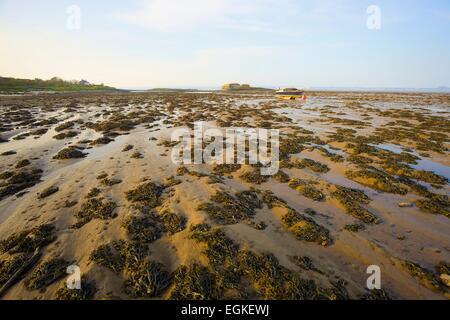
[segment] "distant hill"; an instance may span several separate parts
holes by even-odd
[[[60,92],[72,92],[95,91],[108,91],[117,90],[115,88],[103,85],[92,84],[85,80],[77,81],[68,81],[55,77],[49,80],[36,79],[32,80],[28,79],[21,79],[0,77],[0,93],[16,93],[37,92],[41,91]]]

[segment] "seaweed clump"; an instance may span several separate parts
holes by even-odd
[[[75,125],[75,122],[70,121],[65,123],[64,123],[56,127],[55,130],[56,132],[60,132],[71,128]]]
[[[131,156],[132,159],[142,159],[143,157],[142,153],[138,151],[135,151]]]
[[[149,254],[147,245],[142,243],[128,243],[124,241],[116,241],[109,245],[103,245],[91,253],[90,260],[109,269],[118,274],[124,272],[126,279],[124,285],[125,292],[130,295],[137,298],[153,298],[161,295],[164,290],[170,285],[170,276],[163,264],[148,260],[147,256]]]
[[[116,273],[120,273],[124,269],[125,265],[124,256],[120,254],[113,251],[114,247],[118,252],[123,244],[120,242],[113,242],[112,247],[109,245],[102,245],[96,249],[92,252],[89,259],[94,262],[102,266],[111,270]]]
[[[39,183],[41,181],[42,173],[43,173],[41,169],[35,169],[28,171],[26,170],[22,170],[18,172],[6,172],[1,175],[0,179],[5,180],[4,182],[0,183],[0,200],[8,196],[16,194]]]
[[[161,222],[164,231],[169,233],[171,235],[175,234],[182,231],[186,228],[186,225],[187,221],[185,217],[168,211],[166,211],[161,214],[159,218]]]
[[[445,217],[450,218],[450,202],[447,195],[438,195],[434,194],[429,198],[431,199],[422,199],[418,200],[415,202],[418,208],[423,211],[428,213],[447,216]]]
[[[401,265],[407,270],[410,275],[420,280],[420,281],[425,287],[436,290],[441,290],[441,287],[440,282],[436,279],[435,274],[431,271],[424,268],[418,264],[413,262],[404,260],[405,261],[401,261]]]
[[[346,174],[347,177],[365,186],[369,187],[378,191],[395,194],[405,195],[408,191],[403,187],[398,184],[398,180],[394,178],[390,175],[380,170],[372,168],[373,170],[366,169],[355,171],[347,171]]]
[[[375,216],[366,209],[360,204],[366,204],[370,203],[370,199],[363,191],[355,189],[345,187],[336,185],[336,191],[332,192],[332,196],[338,200],[345,208],[347,213],[360,220],[365,223],[373,223],[377,224],[380,223],[380,219]]]
[[[240,252],[238,258],[240,269],[244,275],[250,279],[259,296],[263,299],[268,300],[342,300],[349,299],[345,286],[345,282],[341,280],[336,283],[333,283],[331,288],[321,288],[312,280],[302,279],[299,274],[291,271],[281,266],[276,258],[270,254],[259,255],[250,251],[246,250]]]
[[[131,150],[135,147],[133,145],[127,144],[122,150],[122,152],[126,152]]]
[[[222,292],[226,295],[234,293],[238,296],[242,296],[243,291],[240,285],[240,279],[241,273],[238,269],[238,263],[236,259],[239,251],[239,246],[225,234],[223,230],[217,228],[213,228],[204,222],[203,224],[194,225],[190,227],[191,234],[191,238],[198,242],[203,243],[205,246],[203,253],[208,259],[211,269],[211,273],[213,273],[215,277],[215,283],[214,288],[217,290],[215,296],[222,296]]]
[[[116,208],[116,204],[111,201],[105,201],[101,198],[89,198],[86,202],[82,204],[81,210],[78,212],[76,216],[78,220],[74,227],[76,228],[80,228],[94,219],[98,219],[105,220],[113,219],[117,217],[117,214],[114,212]]]
[[[90,256],[90,260],[118,274],[135,263],[141,261],[147,257],[149,253],[147,244],[135,242],[127,242],[123,240],[115,241],[110,244],[102,245],[93,251]]]
[[[75,131],[70,131],[66,132],[62,132],[52,137],[55,139],[58,140],[63,140],[68,138],[72,138],[78,136],[79,133]]]
[[[159,220],[157,216],[153,214],[154,215],[148,215],[141,217],[131,216],[124,222],[123,226],[127,232],[129,237],[132,241],[148,243],[153,242],[161,238],[163,231]]]
[[[101,190],[95,187],[91,189],[90,190],[86,196],[86,198],[94,198],[100,195],[101,194]]]
[[[293,256],[292,258],[291,256],[291,261],[299,267],[307,271],[314,271],[319,273],[322,274],[322,270],[321,272],[317,267],[316,268],[311,258],[307,256]]]
[[[297,191],[302,195],[307,198],[311,199],[318,202],[325,201],[326,197],[321,191],[313,186],[314,182],[302,180],[300,179],[291,179],[289,182],[289,187]]]
[[[114,140],[108,137],[104,136],[95,140],[90,143],[92,145],[106,145],[114,141]]]
[[[361,300],[376,300],[381,301],[388,300],[392,300],[392,299],[388,293],[385,290],[381,289],[374,289],[369,291],[371,292],[369,293],[367,293],[361,296]]]
[[[240,164],[217,164],[213,167],[213,171],[215,175],[222,176],[229,175],[239,170],[240,170],[241,166]]]
[[[128,278],[125,282],[125,291],[133,297],[148,298],[153,298],[158,296],[170,285],[170,277],[163,264],[153,261],[144,260],[138,263],[132,268],[127,268],[127,274]]]
[[[236,256],[238,252],[238,246],[229,238],[225,234],[222,230],[218,229],[213,229],[209,225],[204,223],[204,224],[195,225],[190,227],[191,234],[191,238],[199,242],[202,242],[206,244],[206,248],[203,253],[207,256],[210,263],[215,266],[227,267],[228,266],[233,265],[233,261]]]
[[[239,176],[244,181],[248,183],[254,184],[258,184],[258,185],[266,182],[269,180],[270,176],[262,175],[259,169],[253,169],[251,170],[246,172]]]
[[[16,168],[18,169],[23,168],[30,165],[31,163],[28,159],[24,159],[17,162],[17,163],[15,167]]]
[[[315,221],[310,218],[303,215],[291,208],[289,208],[287,213],[282,218],[283,225],[291,232],[295,235],[297,239],[309,242],[314,242],[319,244],[323,246],[327,246],[331,245],[333,241],[329,234],[329,230],[324,227],[319,225]]]
[[[100,182],[103,186],[107,187],[111,187],[118,184],[122,183],[122,180],[120,179],[113,179],[105,178],[100,181]]]
[[[365,228],[364,224],[356,222],[357,223],[347,224],[344,228],[344,229],[351,232],[355,232],[355,233],[360,231],[365,230]]]
[[[212,203],[205,203],[200,205],[197,209],[207,212],[217,223],[225,225],[238,223],[244,220],[252,218],[255,214],[255,209],[262,209],[262,202],[260,201],[257,193],[253,191],[245,191],[237,193],[235,196],[223,191],[218,191],[211,198]]]
[[[274,195],[275,194],[271,191],[267,190],[263,192],[263,198],[262,196],[263,202],[269,207],[267,208],[272,209],[276,207],[288,207],[286,201]]]
[[[0,252],[3,253],[7,252],[11,254],[20,253],[33,253],[36,249],[41,248],[47,245],[55,240],[56,236],[54,235],[55,227],[50,224],[45,224],[40,226],[14,234],[9,237],[5,239],[0,241]]]
[[[209,300],[220,299],[221,291],[217,284],[215,275],[206,268],[195,263],[189,266],[180,266],[176,271],[173,278],[174,286],[170,294],[170,299],[175,300]]]
[[[66,274],[66,269],[69,265],[69,263],[63,259],[57,258],[52,258],[52,259],[45,261],[36,267],[33,271],[30,277],[25,281],[25,285],[27,289],[32,290],[38,290],[43,289],[49,285],[63,278]]]
[[[163,233],[167,233],[173,235],[184,230],[186,227],[186,217],[167,211],[166,211],[158,215],[153,213],[147,214],[144,216],[131,216],[124,222],[123,226],[127,232],[131,240],[138,242],[150,243],[157,240],[162,237]]]
[[[0,262],[0,288],[9,281],[9,280],[29,259],[29,255],[25,254],[18,254],[6,259],[1,259]]]
[[[87,155],[88,154],[84,153],[75,147],[69,147],[62,150],[56,155],[52,158],[56,160],[76,159],[83,158],[87,156]]]
[[[90,281],[85,277],[81,277],[81,289],[77,290],[77,289],[68,289],[65,283],[55,294],[55,300],[74,300],[72,301],[92,300],[97,290],[96,285],[94,281]]]
[[[148,182],[139,186],[133,190],[126,192],[126,196],[127,200],[133,203],[140,203],[145,205],[151,208],[155,208],[161,204],[161,196],[165,188],[156,184],[152,182]]]
[[[314,160],[305,158],[299,161],[294,161],[293,167],[300,169],[308,168],[312,171],[318,173],[326,173],[330,171],[330,168],[325,164],[315,161]]]

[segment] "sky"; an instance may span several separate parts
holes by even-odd
[[[255,86],[287,87],[430,88],[450,85],[450,0],[334,0],[77,0],[0,0],[0,76],[49,79],[56,76],[66,79],[86,79],[94,83],[103,83],[120,88],[153,88],[157,87],[214,88],[228,82],[248,83]]]

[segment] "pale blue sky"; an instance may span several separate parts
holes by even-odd
[[[255,85],[313,87],[323,86],[344,87],[413,87],[417,88],[450,86],[450,1],[446,0],[370,0],[309,0],[80,0],[0,0],[0,75],[27,78],[59,76],[66,79],[86,79],[119,87],[214,87],[226,82],[241,82]],[[81,30],[69,30],[66,26],[68,16],[65,9],[70,5],[78,5],[81,10]],[[381,10],[381,30],[368,30],[366,23],[369,16],[367,9],[369,5],[377,5]]]

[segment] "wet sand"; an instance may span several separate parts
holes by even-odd
[[[182,270],[198,264],[213,275],[214,294],[206,292],[202,298],[272,299],[309,298],[372,298],[389,296],[394,299],[449,299],[450,227],[449,178],[450,96],[433,94],[339,93],[313,92],[306,103],[275,100],[270,94],[223,94],[219,93],[46,95],[0,97],[1,136],[0,151],[0,232],[1,286],[18,267],[7,263],[39,247],[41,260],[6,292],[2,299],[50,299],[67,297],[60,290],[66,282],[60,269],[52,281],[52,272],[36,273],[42,263],[54,259],[64,259],[65,263],[79,265],[85,281],[95,283],[90,299],[187,298],[195,288]],[[171,162],[170,134],[174,129],[192,125],[197,120],[218,127],[259,127],[280,129],[282,152],[281,169],[285,178],[250,179],[246,172],[256,172],[258,167],[247,165],[227,170],[207,164],[181,167]],[[128,244],[147,246],[137,268],[126,261],[116,269],[96,250],[121,239]],[[247,268],[245,261],[248,251],[261,258],[273,254],[272,267],[280,271],[280,278]],[[216,240],[217,234],[206,239],[195,237],[194,226],[205,222],[232,242],[231,249]],[[366,289],[367,269],[371,264],[381,267],[382,290],[372,294]],[[303,283],[292,279],[313,280],[320,294],[304,295],[293,294]],[[51,239],[35,244],[33,229],[43,225],[52,225]],[[65,147],[80,152],[80,158],[54,159]],[[240,192],[251,191],[255,206],[239,200]],[[307,257],[315,266],[308,270],[292,257]],[[272,206],[265,196],[269,192],[284,203]],[[29,281],[40,277],[46,283],[30,289]],[[25,250],[16,236],[25,230],[24,241],[31,244]],[[143,280],[150,270],[158,276],[152,284]],[[365,195],[349,199],[350,189],[362,191]],[[154,183],[143,197],[137,187]],[[208,249],[221,253],[221,266]],[[225,275],[231,272],[239,275],[238,279],[228,279]],[[294,223],[286,218],[289,214],[296,217]],[[225,193],[234,200],[223,200]],[[245,209],[235,211],[241,204]]]

